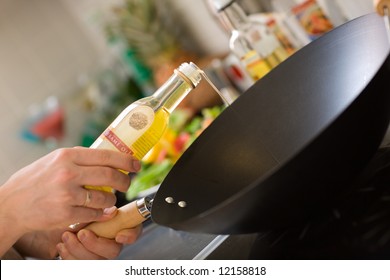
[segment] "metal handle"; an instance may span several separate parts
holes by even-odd
[[[93,231],[96,235],[110,239],[114,239],[116,235],[120,230],[128,228],[133,228],[137,226],[146,220],[150,217],[152,200],[147,197],[143,198],[125,205],[118,209],[118,212],[114,218],[107,221],[101,222],[96,222],[92,223],[84,228]]]

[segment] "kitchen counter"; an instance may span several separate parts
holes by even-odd
[[[203,259],[248,259],[251,246],[257,234],[249,235],[217,235],[193,233],[183,232],[160,226],[154,223],[149,221],[144,226],[143,234],[137,242],[131,245],[126,245],[117,259],[126,260],[180,260]]]

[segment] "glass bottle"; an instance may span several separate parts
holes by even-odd
[[[272,68],[276,66],[288,56],[288,53],[283,48],[274,35],[268,30],[267,26],[259,22],[251,20],[240,6],[233,0],[212,0],[212,3],[220,16],[221,20],[224,25],[231,33],[229,44],[231,51],[238,56],[243,65],[254,81],[258,80],[268,73]]]
[[[335,2],[333,0],[327,2],[333,5],[325,5],[326,1],[320,0],[272,0],[271,2],[274,9],[277,11],[285,14],[287,23],[290,27],[301,40],[305,44],[309,43],[313,40],[317,39],[325,33],[333,29],[334,25],[329,16],[325,12],[324,6],[325,7],[334,14],[333,19],[340,23],[340,11],[337,11]]]
[[[171,113],[185,97],[188,93],[198,85],[201,79],[202,72],[194,63],[183,63],[175,70],[173,75],[152,95],[138,100],[131,104],[118,115],[118,116],[90,147],[96,149],[104,149],[117,150],[124,153],[133,155],[137,159],[141,160],[152,147],[159,141],[168,125],[169,117]],[[113,188],[105,186],[85,186],[86,188],[107,191],[111,192]]]

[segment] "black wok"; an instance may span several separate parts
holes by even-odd
[[[383,19],[376,14],[370,14],[349,22],[333,30],[300,50],[256,83],[242,95],[215,120],[185,152],[162,183],[154,199],[151,219],[158,224],[185,231],[224,234],[247,233],[284,227],[304,218],[315,208],[321,207],[348,189],[351,182],[365,166],[380,145],[389,123],[390,111],[390,70],[388,33]],[[176,203],[166,203],[166,197],[172,197]],[[186,207],[179,207],[178,201],[185,201]]]

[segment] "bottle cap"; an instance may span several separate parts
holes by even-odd
[[[199,84],[199,83],[201,80],[201,71],[196,65],[191,62],[190,64],[188,63],[184,63],[179,66],[177,70],[186,77],[190,81],[194,88],[195,87]]]
[[[223,10],[227,7],[231,5],[231,4],[236,1],[234,0],[213,0],[211,1],[215,8],[218,12]]]

